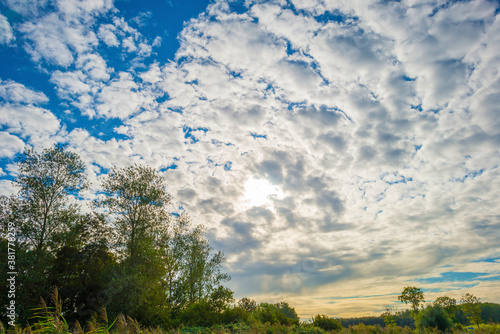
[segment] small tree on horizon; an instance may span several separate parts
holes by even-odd
[[[405,303],[405,304],[409,304],[409,302],[412,306],[412,308],[413,316],[417,316],[420,305],[424,302],[424,295],[421,289],[420,289],[416,287],[407,286],[409,287],[405,287],[401,295],[399,297],[398,295],[398,300]]]

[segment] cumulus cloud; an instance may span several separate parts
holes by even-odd
[[[116,120],[103,138],[95,138],[84,123],[65,133],[61,115],[32,105],[47,102],[47,95],[11,81],[1,81],[0,94],[4,99],[0,122],[5,124],[3,156],[10,157],[19,150],[20,140],[43,133],[69,142],[92,167],[92,178],[97,185],[103,168],[148,162],[165,176],[177,206],[186,210],[196,222],[205,223],[215,247],[226,251],[236,293],[267,301],[285,298],[296,303],[302,316],[324,313],[349,316],[359,305],[352,296],[364,301],[363,315],[383,312],[380,305],[395,304],[395,287],[416,284],[442,291],[463,291],[444,282],[431,282],[424,278],[443,277],[444,268],[498,274],[498,265],[472,261],[493,257],[498,237],[498,178],[500,130],[498,113],[500,78],[498,5],[491,1],[455,2],[433,1],[337,1],[295,0],[287,4],[281,1],[246,1],[246,9],[235,13],[226,1],[212,2],[204,13],[186,23],[179,37],[180,47],[173,62],[157,58],[141,63],[161,40],[148,41],[134,25],[118,15],[107,1],[59,2],[59,15],[32,13],[33,19],[20,25],[28,51],[37,63],[42,59],[59,67],[48,71],[60,99],[79,110],[84,120]],[[260,201],[248,201],[248,183],[260,180],[271,190],[253,193]],[[474,291],[483,292],[499,283],[478,281]],[[113,63],[108,52],[116,52],[126,65]]]
[[[8,127],[9,132],[18,134],[22,137],[27,137],[35,133],[43,133],[43,132],[55,134],[60,127],[60,123],[56,116],[48,110],[30,105],[25,106],[5,103],[0,106],[1,113],[0,118],[0,123]]]
[[[28,88],[22,84],[11,80],[4,81],[0,79],[0,97],[7,101],[11,102],[31,104],[39,104],[43,103],[48,102],[48,98],[43,92],[39,92],[32,90]]]
[[[6,132],[2,131],[0,134],[0,142],[3,144],[0,144],[0,158],[11,158],[17,153],[21,151],[24,147],[24,143],[21,139]],[[0,176],[2,176],[1,174],[5,174],[1,171]]]

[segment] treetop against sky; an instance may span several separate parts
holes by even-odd
[[[322,313],[339,316],[379,314],[388,306],[403,307],[396,298],[404,286],[420,286],[429,301],[445,294],[457,298],[467,291],[487,301],[500,302],[500,224],[499,191],[500,95],[500,4],[494,0],[454,1],[430,0],[370,1],[277,0],[273,1],[129,1],[89,0],[27,1],[5,0],[0,2],[0,194],[12,194],[11,181],[17,173],[13,160],[27,145],[39,150],[56,142],[65,143],[86,162],[91,183],[84,200],[92,201],[102,179],[112,166],[125,167],[139,162],[153,166],[167,179],[174,210],[188,212],[195,222],[207,225],[209,240],[229,258],[225,269],[233,278],[230,284],[237,298],[248,296],[260,301],[288,300],[302,317]]]

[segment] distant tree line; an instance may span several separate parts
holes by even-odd
[[[455,327],[459,328],[464,325],[474,325],[480,328],[481,324],[487,322],[497,323],[500,322],[500,305],[491,303],[482,303],[479,298],[470,293],[464,293],[459,301],[448,296],[443,296],[439,297],[432,303],[424,304],[425,299],[423,291],[416,287],[405,287],[398,299],[406,304],[411,304],[411,309],[410,313],[415,320],[415,327],[421,331],[431,328],[436,328],[441,331],[445,331]]]

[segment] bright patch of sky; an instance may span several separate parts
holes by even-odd
[[[280,189],[272,184],[266,179],[257,179],[251,178],[245,183],[244,192],[244,203],[250,207],[250,208],[255,207],[266,206],[271,203],[273,199],[283,198],[284,195]]]
[[[2,0],[0,8],[0,194],[11,194],[10,180],[17,174],[12,160],[27,145],[40,149],[56,142],[68,143],[88,164],[93,187],[86,195],[90,200],[99,187],[99,179],[110,167],[146,163],[158,169],[167,179],[176,207],[183,207],[196,222],[206,224],[211,242],[228,255],[227,271],[234,277],[230,284],[238,297],[248,296],[261,301],[288,300],[303,318],[322,313],[334,316],[379,314],[389,305],[402,307],[395,296],[408,284],[424,288],[427,301],[446,293],[457,298],[468,291],[487,301],[500,302],[500,248],[499,168],[500,160],[500,35],[499,2],[486,0],[464,1],[425,0],[379,1],[323,1],[319,0],[231,1],[145,1],[79,0],[37,1]]]

